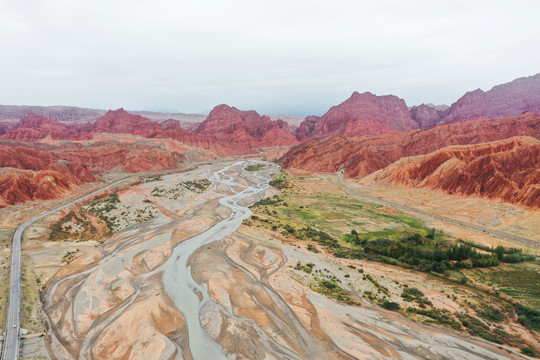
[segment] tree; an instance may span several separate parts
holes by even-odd
[[[504,247],[499,245],[499,246],[496,247],[494,251],[499,261],[501,261],[503,258],[505,253],[505,249]]]

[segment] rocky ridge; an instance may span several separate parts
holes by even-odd
[[[196,130],[197,133],[211,135],[227,139],[238,144],[244,144],[250,147],[259,147],[289,145],[298,143],[297,139],[291,134],[288,124],[283,120],[272,121],[269,116],[261,116],[255,111],[245,111],[223,104],[217,106],[211,111],[206,120],[202,122]]]
[[[389,166],[362,179],[362,183],[369,184],[375,182],[379,182],[409,187],[424,187],[443,191],[450,194],[469,196],[479,196],[527,206],[533,208],[540,208],[540,140],[528,137],[513,137],[513,138],[487,143],[471,145],[450,146],[425,155],[402,158]]]
[[[384,134],[350,138],[337,136],[306,142],[291,148],[279,161],[287,168],[332,173],[344,168],[346,176],[355,177],[368,174],[373,171],[378,170],[404,157],[425,154],[452,145],[458,145],[477,144],[494,141],[516,136],[528,136],[540,139],[540,115],[532,114],[524,114],[517,117],[472,120],[435,127],[425,130],[414,130],[403,133]]]

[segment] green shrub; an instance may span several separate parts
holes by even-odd
[[[516,309],[518,316],[518,320],[522,325],[535,330],[540,331],[540,310],[532,308],[522,305],[518,305]]]
[[[388,310],[395,311],[399,311],[401,308],[399,304],[398,303],[386,300],[380,304],[380,306]]]

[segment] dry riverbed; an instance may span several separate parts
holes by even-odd
[[[331,182],[315,178],[308,183],[292,184],[292,190],[317,198],[299,204],[297,196],[287,195],[288,206],[281,206],[280,215],[284,223],[278,230],[260,219],[273,215],[271,208],[253,207],[259,218],[250,217],[238,230],[223,238],[219,234],[200,245],[188,259],[189,271],[198,288],[194,292],[200,303],[198,314],[203,331],[207,334],[204,352],[216,345],[219,350],[215,358],[258,359],[327,359],[463,358],[517,359],[521,357],[505,349],[460,335],[449,326],[443,329],[420,323],[430,321],[429,317],[415,314],[416,322],[396,312],[375,305],[386,300],[400,304],[403,308],[430,301],[429,308],[466,312],[481,294],[465,284],[448,283],[436,276],[378,262],[337,258],[317,244],[317,253],[282,227],[297,226],[300,220],[314,221],[317,226],[329,228],[333,236],[348,234],[352,228],[397,233],[411,224],[418,226],[414,220],[390,221],[388,216],[357,214],[359,207],[343,196]],[[187,244],[204,231],[219,229],[230,216],[237,216],[241,208],[264,198],[282,195],[274,188],[262,189],[227,207],[222,200],[265,183],[261,178],[275,170],[275,165],[267,164],[263,175],[243,168],[258,162],[251,160],[245,164],[218,162],[185,173],[150,177],[135,185],[91,201],[59,214],[49,222],[33,225],[25,239],[26,252],[33,261],[36,287],[41,286],[41,297],[47,328],[46,345],[52,358],[110,359],[114,358],[147,359],[193,358],[195,351],[194,329],[174,299],[189,295],[180,293],[180,283],[166,286],[163,278],[177,246]],[[408,288],[420,289],[424,295],[404,300],[401,295]],[[530,344],[538,338],[516,326]],[[49,225],[56,224],[53,239]],[[216,171],[231,166],[218,176]],[[500,324],[505,329],[516,324]],[[42,329],[35,323],[34,332]]]

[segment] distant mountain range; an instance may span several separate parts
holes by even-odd
[[[26,194],[13,195],[22,183],[29,189],[38,175],[24,171],[50,171],[39,176],[40,181],[48,186],[46,179],[64,179],[57,189],[68,189],[70,184],[78,185],[122,164],[108,158],[108,150],[101,153],[101,148],[114,148],[118,158],[130,162],[122,168],[129,172],[175,167],[193,149],[203,149],[196,157],[227,156],[254,153],[260,148],[280,146],[294,146],[280,159],[285,167],[318,172],[333,172],[344,169],[347,176],[354,177],[381,172],[373,179],[408,186],[428,186],[450,192],[492,197],[540,208],[540,147],[533,141],[520,139],[524,136],[540,139],[540,74],[493,87],[490,91],[475,90],[467,93],[449,107],[424,104],[408,108],[404,100],[392,95],[378,96],[368,92],[362,93],[355,92],[341,104],[332,107],[322,116],[297,117],[284,115],[266,116],[253,111],[244,111],[224,104],[216,106],[208,115],[172,113],[130,112],[120,109],[110,111],[61,106],[44,107],[0,105],[0,166],[18,169],[17,174],[1,175],[0,184],[11,191],[0,195],[0,200],[9,205],[27,200],[51,198],[46,189],[37,188]],[[519,138],[503,148],[514,153],[502,155],[499,145],[487,146],[470,158],[466,153],[473,150],[466,147],[457,151],[443,149],[449,146],[478,144],[504,140],[513,137]],[[401,159],[418,155],[429,155],[431,167],[427,170],[421,159],[407,165],[407,171],[399,171],[401,164],[384,170]],[[464,179],[464,174],[474,168],[477,173],[457,188],[435,182],[436,177]],[[482,171],[476,157],[490,155],[489,165]],[[160,145],[171,141],[175,141],[171,155]],[[54,153],[46,163],[38,159],[50,150]],[[508,164],[521,159],[528,161],[509,169]],[[94,154],[92,160],[79,151],[81,147]],[[492,176],[500,177],[498,183],[488,182]],[[100,145],[104,135],[109,143]],[[494,184],[505,188],[493,190]],[[513,177],[513,168],[520,174]]]
[[[331,135],[358,136],[406,131],[416,129],[425,129],[438,125],[480,118],[488,118],[516,116],[524,112],[540,113],[540,73],[530,77],[519,78],[509,83],[496,86],[486,92],[479,89],[467,93],[449,107],[424,104],[408,108],[404,100],[393,95],[379,96],[366,92],[361,94],[354,92],[349,99],[338,105],[332,107],[321,117],[309,116],[299,127],[296,133],[297,137],[302,140],[309,138],[321,138]]]
[[[468,92],[450,106],[442,105],[424,104],[408,107],[403,99],[393,95],[378,96],[368,92],[361,93],[355,92],[341,104],[332,107],[322,116],[312,116],[304,117],[289,115],[266,115],[271,121],[282,120],[288,123],[291,132],[300,140],[311,138],[320,138],[331,135],[358,136],[372,134],[387,133],[429,128],[438,125],[479,118],[489,118],[511,116],[516,116],[524,112],[540,113],[540,73],[533,76],[519,78],[511,82],[496,86],[485,92],[480,89]],[[43,116],[56,121],[68,123],[91,123],[107,113],[108,110],[83,108],[68,106],[30,106],[0,105],[0,123],[15,122],[26,117],[31,113]],[[179,121],[184,130],[195,130],[208,116],[200,114],[168,113],[145,111],[128,111],[132,114],[161,122],[171,119]]]

